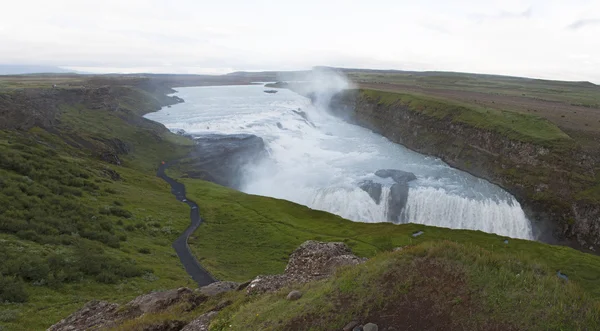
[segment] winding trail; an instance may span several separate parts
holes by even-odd
[[[156,175],[166,181],[171,187],[171,191],[175,196],[178,201],[186,203],[191,208],[190,213],[191,225],[173,242],[172,246],[175,250],[186,271],[200,287],[208,285],[217,281],[209,272],[200,265],[189,248],[188,241],[189,236],[199,227],[203,220],[200,216],[198,205],[193,201],[187,199],[186,194],[185,186],[166,175],[165,171],[170,164],[164,163],[159,166],[159,168]]]

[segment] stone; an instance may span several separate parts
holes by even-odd
[[[359,325],[355,327],[351,330],[354,331],[363,331],[363,326],[361,325]]]
[[[305,283],[309,281],[325,278],[333,274],[338,267],[342,266],[359,264],[366,261],[366,259],[355,256],[346,244],[339,242],[327,242],[308,241],[304,243],[291,254],[288,264],[283,274],[277,275],[259,276],[252,280],[247,289],[248,294],[256,293],[273,292],[293,283]]]
[[[382,184],[380,183],[376,183],[371,180],[364,180],[366,181],[362,181],[358,184],[361,189],[367,193],[368,193],[371,198],[379,205],[380,203],[382,191]]]
[[[378,326],[376,324],[372,323],[368,323],[363,326],[363,331],[378,331]]]
[[[212,311],[211,312],[201,315],[195,319],[183,328],[181,331],[208,331],[209,329],[210,323],[218,314],[218,312]]]
[[[382,169],[377,171],[376,170],[375,175],[382,178],[392,178],[396,183],[400,184],[404,184],[417,179],[417,177],[412,173],[394,169]]]
[[[403,247],[395,247],[393,250],[393,252],[398,252],[403,250]]]
[[[215,296],[219,294],[231,291],[237,290],[241,283],[226,281],[220,281],[222,282],[217,282],[204,286],[199,289],[199,293],[206,296]]]
[[[349,322],[345,327],[344,325],[343,331],[353,331],[353,330],[358,324],[359,323],[355,321],[351,321],[353,322]]]
[[[119,305],[102,301],[90,301],[83,308],[77,311],[66,318],[51,326],[48,330],[51,331],[61,331],[84,330],[92,328],[102,329],[112,327],[116,325],[115,321],[118,315]]]
[[[302,297],[302,293],[300,291],[294,290],[287,295],[287,300],[294,301],[300,299]]]
[[[166,291],[155,292],[140,296],[128,303],[127,306],[138,309],[143,314],[161,311],[173,305],[182,301],[182,297],[194,293],[190,288],[180,288]]]
[[[388,198],[388,221],[394,223],[403,223],[404,221],[401,216],[406,206],[408,198],[408,194],[409,188],[407,183],[396,183],[392,185],[390,190],[390,194]]]

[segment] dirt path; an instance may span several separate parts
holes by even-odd
[[[175,250],[186,271],[200,287],[216,282],[216,279],[205,269],[201,266],[192,253],[188,244],[188,237],[199,227],[203,220],[200,216],[198,205],[194,202],[187,199],[184,185],[167,176],[164,171],[168,168],[168,164],[161,164],[156,175],[166,181],[171,187],[171,191],[175,196],[178,201],[186,203],[191,208],[190,215],[191,223],[189,227],[174,241],[172,246]]]

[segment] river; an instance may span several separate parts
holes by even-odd
[[[242,192],[285,199],[317,209],[327,211],[357,222],[383,222],[387,220],[387,200],[393,180],[376,177],[373,173],[380,169],[398,169],[414,173],[418,179],[410,182],[406,206],[397,222],[409,222],[450,228],[479,230],[515,238],[533,239],[531,223],[514,197],[499,187],[462,171],[450,167],[439,159],[414,152],[364,128],[351,124],[331,115],[321,106],[313,106],[309,99],[284,89],[272,94],[264,93],[265,88],[260,85],[243,86],[177,88],[177,95],[186,101],[145,116],[150,119],[162,123],[174,131],[181,129],[192,135],[245,133],[257,135],[265,141],[270,157],[262,163],[248,166],[245,170]],[[379,204],[357,185],[366,179],[383,184],[382,198]]]

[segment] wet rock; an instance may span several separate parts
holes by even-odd
[[[294,301],[300,299],[302,297],[302,293],[300,291],[294,290],[287,295],[286,299],[292,301]]]
[[[417,179],[417,177],[412,173],[394,169],[382,169],[375,172],[375,175],[382,178],[392,178],[396,183],[400,184],[404,184]]]
[[[229,135],[212,134],[194,138],[197,144],[191,154],[191,166],[194,170],[187,173],[189,177],[202,179],[233,188],[239,188],[241,184],[242,170],[245,165],[258,162],[267,155],[264,142],[261,138],[254,135],[244,134]]]
[[[208,331],[209,326],[211,321],[218,315],[218,312],[212,311],[211,312],[201,315],[195,319],[183,328],[181,331]]]
[[[354,331],[363,331],[363,326],[361,325],[359,325],[355,327],[351,330]]]
[[[344,325],[343,331],[352,331],[358,324],[359,323],[355,321],[351,321],[353,322],[349,322],[345,327]]]
[[[368,193],[371,198],[379,205],[381,199],[382,189],[382,184],[373,182],[372,180],[366,180],[359,183],[359,187],[364,191]]]
[[[402,213],[406,206],[408,198],[408,193],[409,189],[408,184],[404,183],[394,183],[390,189],[390,194],[388,198],[388,221],[394,223],[403,223]]]
[[[365,262],[367,259],[356,257],[344,243],[336,242],[325,243],[327,242],[308,241],[303,244],[291,254],[288,264],[283,274],[279,275],[259,276],[254,279],[247,288],[247,293],[254,293],[273,292],[293,283],[303,283],[314,280],[325,278],[333,274],[338,267],[348,265],[354,265]]]
[[[378,331],[378,326],[376,324],[372,323],[368,323],[363,326],[363,331]]]
[[[201,287],[198,291],[203,295],[208,296],[214,296],[223,293],[236,290],[240,287],[240,283],[227,281],[222,281],[220,282],[216,282],[206,286]]]

